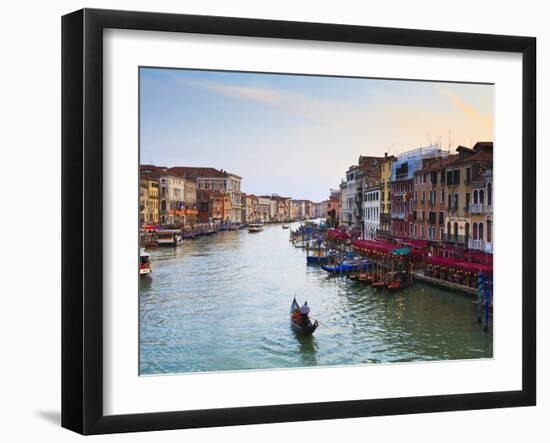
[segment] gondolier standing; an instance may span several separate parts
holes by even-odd
[[[300,310],[302,320],[302,324],[303,326],[307,326],[309,323],[308,314],[310,313],[310,309],[308,305],[307,301],[305,301]]]

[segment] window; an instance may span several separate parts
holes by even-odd
[[[469,183],[471,180],[471,168],[469,167],[467,168],[466,169],[466,183]]]
[[[491,242],[492,240],[492,221],[488,220],[487,223],[487,242]]]
[[[421,226],[421,238],[424,238],[424,226]]]
[[[492,204],[492,185],[493,184],[489,183],[487,185],[487,203],[490,207]],[[488,227],[489,229],[489,226]],[[488,236],[489,238],[489,235]]]
[[[471,224],[467,223],[465,225],[465,235],[466,239],[468,239],[470,235],[470,225]]]
[[[479,240],[483,240],[484,239],[483,224],[484,223],[479,223],[478,233],[479,235]]]
[[[447,171],[447,177],[446,181],[448,185],[452,185],[453,183],[453,172],[451,171]]]
[[[473,226],[473,240],[477,240],[478,238],[478,227],[477,223],[474,223]]]
[[[460,194],[456,193],[454,195],[454,209],[457,210],[459,206],[459,195]]]
[[[442,189],[441,194],[441,204],[444,204],[445,202],[445,191],[446,190]]]
[[[458,184],[460,183],[460,170],[458,169],[454,171],[453,172],[453,184],[457,185]]]
[[[439,212],[439,224],[442,225],[444,224],[444,212]]]
[[[458,224],[456,221],[454,224],[454,235],[457,240],[458,237]]]
[[[465,195],[466,199],[466,204],[465,202],[466,207],[465,207],[467,212],[468,210],[469,212],[470,200],[470,193],[466,193]]]
[[[449,194],[448,197],[448,210],[449,210],[453,209],[451,208],[452,204],[452,194]]]
[[[445,170],[442,170],[440,176],[440,178],[441,184],[445,184]]]
[[[479,202],[480,204],[484,204],[484,192],[485,191],[481,190],[479,192]]]

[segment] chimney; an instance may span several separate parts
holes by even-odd
[[[384,154],[384,158],[387,159],[388,155],[388,154],[386,151]]]

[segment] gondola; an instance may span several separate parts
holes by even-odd
[[[294,298],[290,311],[290,321],[292,330],[298,334],[303,335],[311,335],[317,328],[319,324],[316,319],[312,322],[310,318],[308,325],[304,326],[298,322],[294,321],[293,316],[295,312],[300,310],[300,307]]]

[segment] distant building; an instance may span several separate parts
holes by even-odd
[[[327,214],[327,220],[329,224],[333,227],[337,227],[339,225],[340,215],[340,206],[341,198],[339,190],[332,190],[328,201]]]
[[[170,173],[177,175],[196,182],[198,190],[202,190],[221,191],[229,194],[231,204],[230,221],[234,223],[241,223],[243,218],[242,211],[243,207],[241,193],[241,177],[223,170],[219,170],[209,167],[178,167],[169,168]]]
[[[224,198],[226,194],[221,191],[198,190],[197,193],[198,221],[202,223],[221,223],[225,221],[224,212]]]
[[[256,218],[257,216],[258,220],[264,223],[267,223],[271,221],[271,199],[268,197],[257,197]]]

